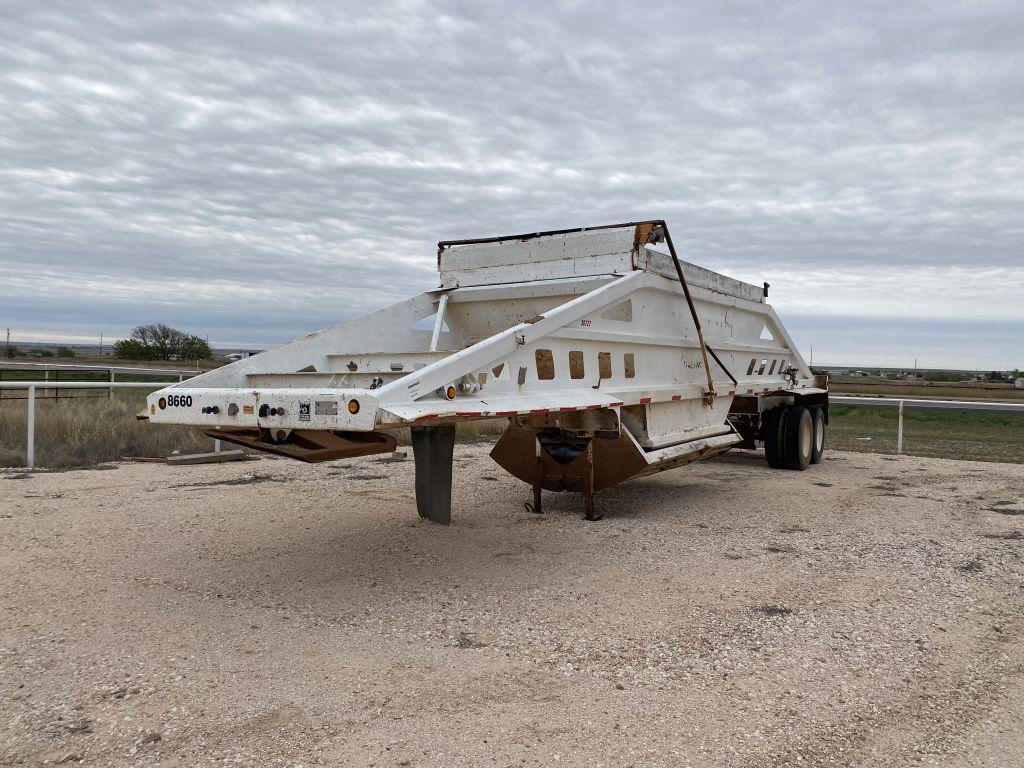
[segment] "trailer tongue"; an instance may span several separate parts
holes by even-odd
[[[503,416],[510,424],[490,454],[498,464],[533,487],[533,510],[542,511],[541,490],[583,492],[588,519],[596,519],[593,492],[629,479],[663,471],[762,440],[771,465],[801,469],[820,459],[827,416],[827,382],[811,373],[766,298],[767,290],[679,261],[664,221],[646,221],[610,226],[438,243],[439,288],[152,393],[146,404],[152,422],[200,425],[216,438],[314,463],[395,450],[395,439],[384,430],[412,427],[419,515],[443,524],[450,521],[454,423]]]

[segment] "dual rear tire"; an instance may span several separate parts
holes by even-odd
[[[771,467],[804,470],[811,464],[820,462],[824,451],[825,433],[825,421],[823,409],[817,406],[808,407],[796,405],[787,407],[779,406],[766,411],[762,417],[762,436],[767,462]]]

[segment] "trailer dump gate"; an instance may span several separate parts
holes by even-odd
[[[827,382],[812,374],[766,299],[766,290],[679,260],[664,221],[645,221],[610,226],[438,243],[439,288],[160,390],[147,398],[147,417],[154,422],[199,425],[216,438],[306,461],[325,461],[395,450],[395,441],[385,430],[411,426],[416,467],[417,506],[421,516],[446,524],[450,520],[452,447],[456,422],[505,417],[508,427],[490,454],[501,466],[533,487],[533,511],[541,512],[541,490],[582,492],[589,518],[596,518],[593,492],[629,479],[681,466],[739,446],[751,448],[761,441],[771,465],[802,469],[820,458],[827,419]]]

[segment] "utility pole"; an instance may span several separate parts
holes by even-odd
[[[6,357],[10,359],[10,328],[6,328]]]
[[[99,355],[102,359],[103,354],[104,340],[104,336],[102,332],[101,331],[100,338],[99,351]]]
[[[915,358],[914,365],[914,373],[913,377],[915,381],[917,380],[918,376],[918,362],[917,358]]]
[[[811,345],[810,348],[810,354],[809,367],[813,367],[813,345]]]

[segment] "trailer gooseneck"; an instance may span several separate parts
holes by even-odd
[[[200,425],[216,438],[313,463],[395,450],[395,440],[383,430],[412,427],[418,514],[439,523],[450,522],[454,423],[503,416],[510,423],[490,454],[498,464],[533,487],[533,510],[542,511],[541,490],[583,492],[588,519],[596,519],[593,494],[605,487],[761,442],[770,465],[801,469],[820,460],[828,414],[827,381],[811,373],[766,297],[766,290],[690,264],[681,264],[664,221],[645,221],[618,225],[438,243],[439,288],[155,392],[147,398],[147,416],[152,422]],[[652,247],[664,243],[669,254]],[[431,329],[419,327],[433,317]]]

